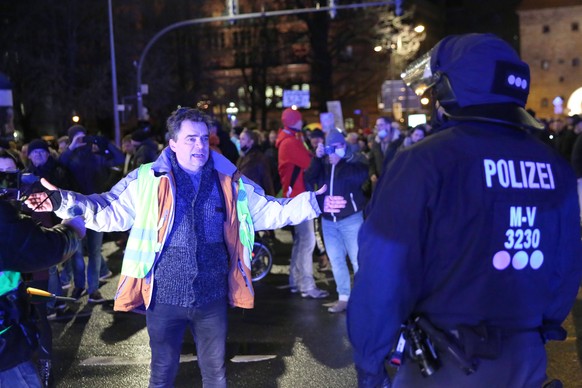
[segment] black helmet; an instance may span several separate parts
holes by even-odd
[[[530,82],[529,67],[507,43],[493,34],[467,34],[449,36],[440,41],[433,49],[409,66],[402,75],[405,82],[420,96],[427,90],[432,88],[433,96],[444,109],[447,116],[456,120],[474,120],[496,122],[539,129],[544,127],[524,110],[529,92]],[[496,109],[483,110],[483,106],[496,105]]]

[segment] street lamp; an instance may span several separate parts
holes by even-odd
[[[109,27],[110,49],[110,57],[112,80],[112,92],[113,112],[115,135],[115,144],[119,147],[121,144],[120,130],[119,115],[119,110],[117,86],[116,60],[115,56],[114,35],[113,23],[112,0],[108,0],[108,9]]]
[[[230,102],[228,107],[226,108],[226,112],[228,117],[232,124],[233,123],[237,120],[236,114],[237,114],[239,110],[236,106],[234,102]]]

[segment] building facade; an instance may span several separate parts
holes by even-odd
[[[531,76],[530,94],[527,107],[534,110],[539,118],[550,119],[557,116],[578,114],[582,114],[582,2],[578,0],[524,0],[518,11],[520,23],[520,49],[522,59],[530,65]]]
[[[398,50],[403,51],[403,45],[416,43],[415,52],[427,51],[422,42],[410,42],[411,33],[402,35],[404,39],[394,39],[393,46],[381,52],[373,51],[378,42],[369,24],[378,20],[378,12],[388,12],[377,8],[342,11],[333,19],[325,12],[258,18],[232,22],[215,22],[204,25],[198,31],[198,40],[204,49],[200,51],[201,76],[196,85],[203,106],[209,105],[215,115],[224,117],[236,115],[239,124],[251,121],[266,129],[273,129],[279,127],[284,91],[289,90],[309,92],[310,102],[302,111],[307,122],[319,122],[319,113],[327,110],[326,101],[340,101],[344,119],[347,129],[369,127],[379,115],[391,114],[392,105],[382,104],[381,97],[382,84],[385,80],[398,78],[402,67],[412,58],[398,58]],[[410,30],[416,24],[434,25],[438,7],[418,0],[413,20],[397,21],[390,28]],[[225,15],[225,3],[205,1],[201,13],[215,17]],[[253,1],[239,0],[239,14],[257,13],[261,11],[260,5]],[[270,2],[268,12],[294,9],[290,1]],[[425,44],[432,45],[435,38],[428,38]]]

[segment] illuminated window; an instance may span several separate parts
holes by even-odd
[[[549,68],[550,62],[547,60],[542,60],[541,62],[541,66],[542,70],[548,70]]]
[[[568,99],[567,104],[567,106],[569,110],[569,115],[579,114],[577,115],[582,114],[582,88],[580,88],[575,91],[572,94]]]

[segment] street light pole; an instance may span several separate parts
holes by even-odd
[[[387,1],[341,5],[335,5],[332,1],[332,6],[311,8],[262,12],[251,13],[194,19],[179,22],[169,25],[157,33],[146,45],[141,55],[137,64],[137,90],[136,94],[137,100],[137,110],[138,120],[144,120],[142,86],[142,67],[146,56],[153,45],[160,37],[173,30],[182,27],[214,22],[243,20],[255,18],[260,18],[300,14],[316,12],[334,12],[337,10],[363,8],[396,4],[397,8],[401,6],[402,0],[389,0]]]
[[[112,8],[112,0],[108,0],[109,29],[110,37],[110,51],[111,61],[112,83],[113,105],[113,112],[115,132],[115,144],[119,147],[121,146],[120,125],[119,121],[118,102],[118,98],[116,68],[115,48],[114,43],[113,17]]]

